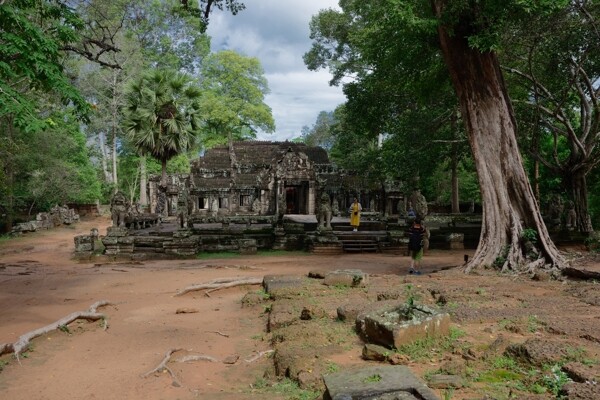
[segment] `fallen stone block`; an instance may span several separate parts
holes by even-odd
[[[422,339],[436,337],[441,337],[449,334],[450,322],[450,318],[449,314],[440,312],[424,306],[414,306],[409,309],[405,304],[391,309],[385,309],[373,312],[365,316],[362,335],[370,342],[393,348],[398,348],[404,345],[409,344]]]
[[[439,400],[438,396],[420,379],[416,376],[405,366],[379,366],[359,367],[323,376],[326,388],[323,400],[365,400],[369,399],[406,400]]]

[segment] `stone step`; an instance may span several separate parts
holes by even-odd
[[[377,241],[373,239],[341,239],[342,244],[344,252],[378,252],[379,248]]]

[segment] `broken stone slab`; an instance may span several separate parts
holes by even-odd
[[[428,379],[428,383],[429,387],[436,389],[445,389],[454,388],[456,389],[464,387],[463,381],[461,377],[456,375],[438,374],[436,375],[431,375]]]
[[[362,327],[363,331],[361,332],[368,342],[380,344],[392,348],[397,348],[421,339],[437,337],[441,337],[449,334],[450,322],[450,318],[449,314],[440,312],[425,306],[408,306],[403,304],[392,308],[384,308],[370,313],[365,316]]]
[[[381,361],[387,361],[390,355],[390,350],[387,348],[376,344],[366,343],[363,348],[362,355],[363,360]]]
[[[504,356],[516,358],[525,363],[538,366],[551,365],[559,362],[569,355],[569,345],[562,342],[535,338],[526,340],[524,343],[520,343],[509,345],[504,352]]]
[[[383,365],[381,366],[357,367],[324,376],[326,390],[323,397],[324,400],[370,400],[381,399],[394,400],[398,399],[405,400],[439,400],[438,396],[420,379],[412,373],[407,366],[393,366]]]
[[[323,282],[324,285],[333,286],[342,286],[357,287],[361,287],[365,286],[368,280],[368,275],[362,271],[357,269],[348,269],[346,270],[339,270],[333,271],[327,274]]]
[[[562,370],[575,382],[581,383],[590,382],[595,382],[599,380],[600,374],[600,369],[595,366],[587,365],[577,362],[569,362],[562,366]]]
[[[564,385],[559,393],[559,394],[570,400],[577,400],[600,399],[600,385],[591,382],[585,383],[569,382]]]
[[[119,227],[108,227],[107,230],[107,236],[116,237],[124,237],[129,235],[129,231],[127,228]]]
[[[303,277],[294,275],[265,275],[263,279],[263,286],[266,292],[273,295],[278,291],[283,289],[296,288],[302,287],[304,283]]]

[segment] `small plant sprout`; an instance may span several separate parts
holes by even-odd
[[[380,382],[382,378],[381,375],[377,374],[374,374],[369,376],[364,379],[364,383],[373,383]]]

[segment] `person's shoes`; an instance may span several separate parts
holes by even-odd
[[[413,270],[415,269],[411,267],[410,269],[409,267],[409,274],[416,274],[417,271]]]
[[[355,228],[352,230],[355,232],[358,230]]]
[[[414,275],[422,275],[422,272],[420,271],[414,271]]]

